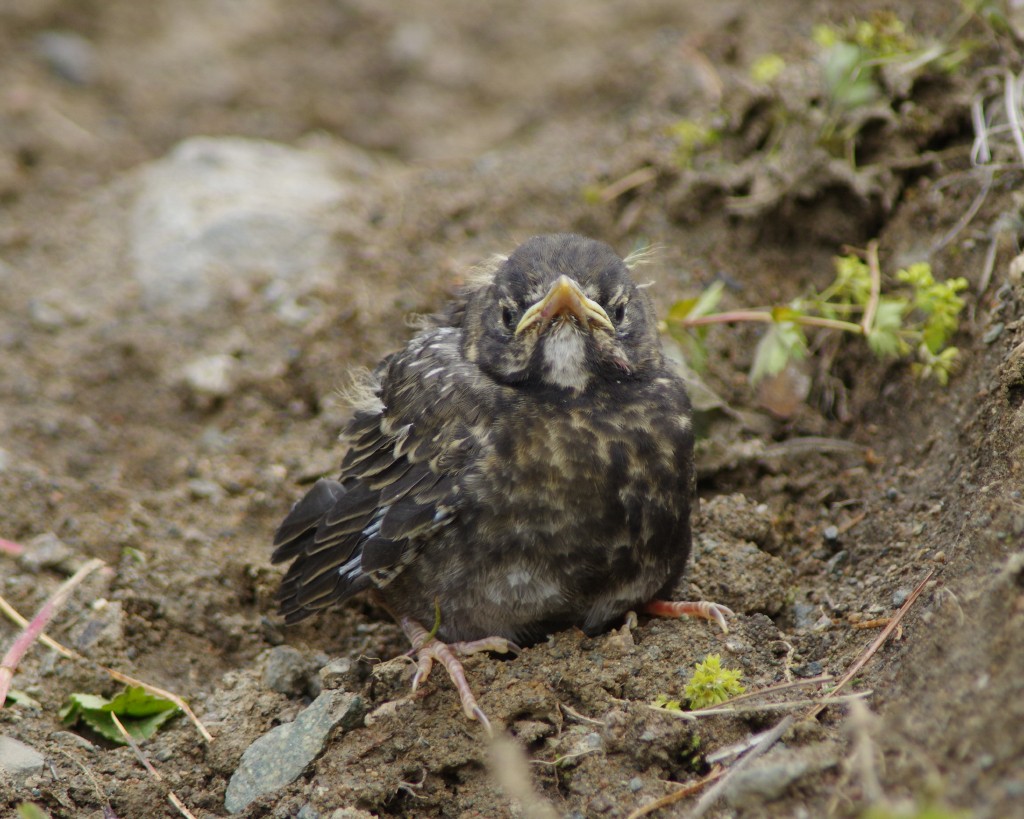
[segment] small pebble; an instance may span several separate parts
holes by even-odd
[[[56,75],[73,84],[84,86],[89,84],[94,80],[96,72],[96,52],[92,44],[78,33],[52,30],[43,32],[35,37],[34,44],[36,52]]]
[[[28,571],[36,573],[44,569],[56,569],[70,574],[77,569],[76,562],[77,557],[73,549],[63,542],[53,532],[47,532],[34,537],[25,544],[25,551],[19,558],[20,565]]]
[[[634,777],[629,781],[628,786],[630,791],[634,793],[640,791],[643,787],[643,780],[639,777]]]
[[[907,589],[897,589],[892,596],[892,602],[895,607],[900,607],[905,603],[911,592]]]
[[[40,773],[43,769],[45,761],[44,757],[31,746],[12,737],[0,735],[0,774],[19,784],[27,785],[28,778]]]
[[[308,664],[303,654],[292,646],[282,645],[270,649],[263,676],[263,685],[272,690],[290,696],[295,696],[303,693],[306,687]]]
[[[803,678],[810,678],[818,676],[824,673],[824,667],[820,661],[813,661],[793,668],[792,671],[796,676]]]
[[[849,553],[845,550],[841,550],[828,560],[825,566],[826,571],[830,574],[838,574],[842,566],[843,566],[849,562]]]
[[[357,681],[355,677],[355,665],[351,659],[345,658],[337,658],[324,665],[319,671],[319,679],[323,688],[328,690],[353,688]]]
[[[217,482],[210,480],[196,478],[188,481],[188,488],[192,498],[197,500],[204,499],[208,499],[219,500],[224,494],[224,490]]]

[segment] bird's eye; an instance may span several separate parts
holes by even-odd
[[[612,316],[613,321],[617,324],[620,323],[624,320],[626,313],[626,304],[623,303],[616,306],[613,311]]]
[[[507,306],[502,309],[502,321],[505,327],[510,330],[514,329],[516,325],[517,314],[513,308]]]

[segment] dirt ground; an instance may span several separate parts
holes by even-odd
[[[1,595],[27,617],[89,556],[107,563],[76,590],[48,633],[93,660],[184,696],[215,738],[207,744],[187,719],[177,718],[141,746],[164,781],[147,774],[131,749],[61,725],[58,712],[70,692],[111,694],[120,687],[102,670],[36,645],[19,666],[13,686],[36,700],[0,710],[0,733],[34,747],[46,764],[21,780],[0,777],[0,813],[30,800],[55,817],[176,817],[167,788],[196,816],[224,816],[227,784],[251,742],[296,717],[327,684],[359,695],[368,716],[352,730],[337,729],[299,779],[245,806],[244,817],[523,816],[621,817],[716,770],[717,754],[792,715],[796,723],[757,764],[763,775],[737,783],[703,815],[721,817],[1024,817],[1024,283],[1012,265],[1022,232],[1021,159],[1009,149],[988,174],[971,166],[971,99],[999,100],[1005,74],[1022,70],[1012,31],[964,16],[959,3],[774,0],[766,4],[680,0],[466,2],[9,0],[0,6],[0,537],[27,545],[23,556],[0,554]],[[408,315],[437,309],[472,265],[536,233],[572,230],[606,240],[624,253],[648,243],[660,248],[646,269],[660,310],[720,279],[732,307],[782,302],[830,280],[834,255],[877,237],[885,270],[926,259],[939,277],[967,277],[961,368],[946,388],[914,377],[906,363],[878,362],[858,344],[821,337],[805,370],[810,396],[781,419],[746,381],[757,327],[712,331],[708,382],[728,404],[702,412],[695,556],[681,599],[713,598],[738,612],[728,636],[699,621],[641,621],[636,629],[593,638],[562,632],[511,661],[474,656],[466,668],[484,709],[522,752],[491,746],[439,671],[411,698],[409,666],[400,630],[367,601],[288,629],[274,616],[273,595],[283,570],[268,563],[273,529],[310,482],[337,467],[347,372],[374,363],[409,337]],[[336,182],[311,224],[325,241],[304,270],[232,276],[164,298],[138,272],[152,167],[197,135],[271,140],[317,160]],[[972,43],[956,70],[891,79],[886,98],[855,134],[856,166],[816,148],[814,119],[793,112],[821,110],[814,25],[847,26],[892,10],[921,42]],[[647,707],[660,693],[679,698],[696,662],[717,652],[751,690],[848,671],[919,584],[931,575],[903,622],[845,689],[869,693],[864,714],[833,704],[814,717],[792,701],[821,694],[814,684],[749,700],[758,707],[692,722]],[[722,140],[690,160],[681,157],[673,123],[713,120]],[[763,54],[780,54],[787,66],[774,93],[749,78]],[[653,815],[690,816],[703,789]],[[19,629],[2,619],[0,645],[9,646]]]

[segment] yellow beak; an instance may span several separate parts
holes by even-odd
[[[543,298],[526,310],[516,328],[515,332],[516,336],[538,323],[546,323],[558,316],[568,315],[574,317],[585,328],[589,329],[592,325],[614,332],[614,326],[603,308],[597,303],[588,298],[574,281],[565,274],[557,279]]]

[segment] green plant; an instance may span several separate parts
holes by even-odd
[[[684,689],[690,708],[694,710],[719,704],[744,692],[746,688],[738,681],[742,675],[740,671],[721,667],[721,655],[711,654],[695,665],[694,675]]]
[[[965,278],[936,281],[928,263],[916,263],[898,271],[884,290],[875,242],[870,243],[865,260],[854,254],[835,258],[836,277],[822,292],[811,292],[784,305],[747,310],[715,312],[724,289],[720,282],[711,285],[698,297],[679,301],[670,309],[666,322],[668,330],[680,341],[692,367],[702,369],[707,362],[706,333],[709,325],[740,322],[758,322],[770,325],[757,346],[749,377],[752,384],[781,371],[792,361],[802,360],[808,353],[807,327],[844,332],[864,338],[872,352],[880,358],[896,358],[916,354],[913,370],[922,377],[932,377],[945,386],[955,368],[960,351],[949,343],[959,326],[958,318],[965,302],[959,294],[968,286]]]
[[[34,803],[26,802],[22,802],[17,805],[16,810],[18,819],[50,819],[51,815],[45,810]]]
[[[828,117],[819,134],[819,143],[835,156],[853,157],[853,141],[863,122],[860,118],[851,115],[858,110],[877,102],[891,103],[894,92],[882,79],[879,71],[887,67],[911,80],[933,64],[941,71],[950,72],[969,55],[974,45],[964,41],[954,46],[950,43],[960,27],[955,27],[945,41],[923,44],[907,32],[905,25],[892,11],[876,11],[865,20],[855,20],[845,26],[819,25],[814,28],[812,36],[819,48]]]
[[[651,707],[658,709],[670,711],[682,711],[682,705],[680,700],[672,699],[666,694],[658,694],[653,702],[650,703]]]
[[[81,720],[98,733],[115,743],[126,745],[126,741],[110,715],[115,714],[128,733],[137,740],[147,739],[153,735],[162,724],[180,712],[177,706],[169,700],[149,693],[141,687],[127,687],[110,701],[102,696],[80,693],[72,693],[60,713],[64,725],[72,725]]]
[[[669,127],[669,135],[676,141],[676,160],[681,168],[692,168],[694,156],[700,151],[717,144],[721,139],[721,132],[717,129],[696,120],[688,119],[682,119]]]

